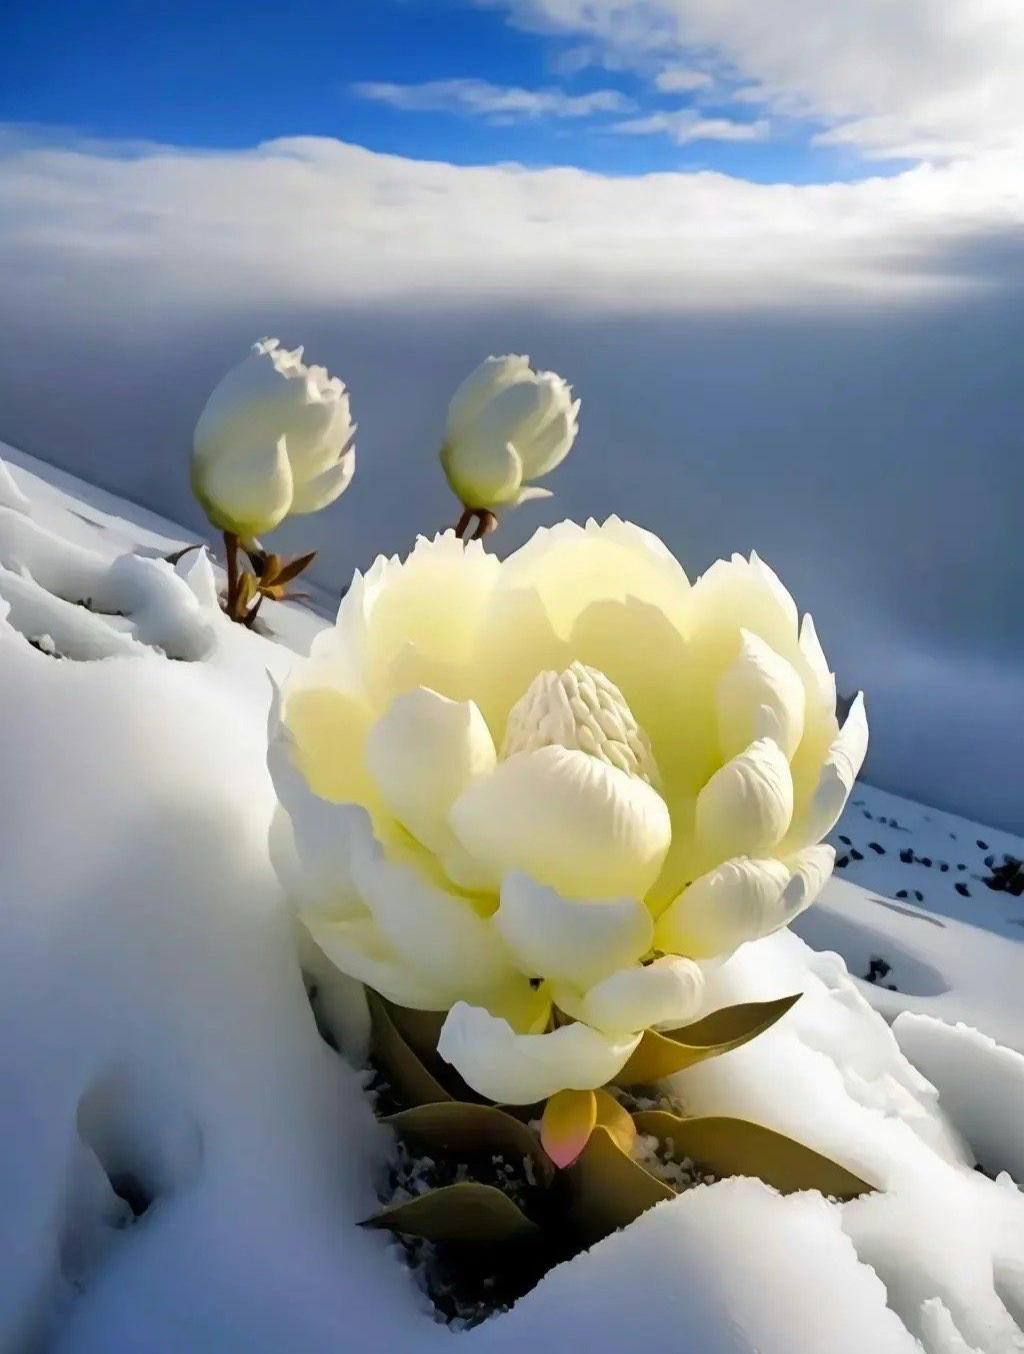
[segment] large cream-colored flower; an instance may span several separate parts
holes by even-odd
[[[564,1088],[595,1088],[615,1077],[648,1029],[677,1029],[701,1007],[703,962],[784,925],[814,900],[831,872],[834,852],[820,843],[842,810],[866,751],[867,727],[860,697],[839,728],[834,684],[809,616],[800,623],[794,602],[773,572],[755,556],[718,562],[692,586],[666,547],[647,531],[614,519],[545,529],[504,563],[450,535],[420,542],[406,561],[382,559],[354,581],[337,619],[287,686],[274,718],[269,761],[282,808],[274,829],[274,861],[315,942],[337,966],[402,1006],[448,1012],[438,1049],[475,1090],[498,1101],[529,1104]]]

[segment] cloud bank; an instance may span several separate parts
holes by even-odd
[[[9,128],[0,152],[0,436],[201,529],[185,480],[191,428],[211,386],[258,335],[275,332],[347,380],[360,426],[356,483],[337,508],[275,538],[282,549],[318,546],[318,580],[339,588],[353,568],[451,520],[452,510],[435,459],[447,395],[486,352],[521,351],[565,374],[584,400],[579,446],[553,479],[554,502],[513,514],[495,539],[507,550],[545,520],[620,512],[659,531],[693,573],[730,550],[755,548],[774,564],[817,620],[844,689],[868,688],[875,738],[870,769],[878,783],[994,822],[1019,823],[1019,759],[1007,734],[1024,705],[1024,638],[1016,621],[1024,580],[1020,533],[1024,245],[1024,175],[1019,157],[1001,148],[852,184],[758,185],[708,172],[619,179],[581,171],[412,161],[325,139],[280,139],[248,151],[201,153],[168,146],[106,145]]]

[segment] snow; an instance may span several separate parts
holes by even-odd
[[[297,1348],[430,1352],[458,1341],[474,1353],[661,1347],[688,1354],[1007,1354],[1024,1349],[1024,1115],[1024,1022],[1018,1008],[1022,903],[981,885],[968,899],[931,881],[925,900],[894,900],[910,867],[868,850],[828,891],[800,928],[745,948],[710,976],[709,1004],[804,992],[785,1020],[753,1044],[678,1076],[674,1089],[690,1112],[741,1113],[791,1133],[878,1184],[879,1192],[842,1206],[812,1194],[781,1198],[755,1180],[728,1180],[690,1190],[551,1274],[509,1312],[461,1334],[440,1326],[393,1243],[354,1224],[375,1206],[374,1182],[391,1149],[387,1133],[373,1123],[360,1076],[317,1035],[265,839],[273,802],[264,757],[270,691],[325,621],[303,608],[267,607],[268,635],[230,626],[216,611],[216,575],[200,552],[172,567],[155,558],[188,541],[177,528],[21,458],[0,481],[0,580],[0,751],[5,809],[0,822],[0,1086],[0,1349],[61,1354],[280,1354]],[[939,860],[937,833],[976,831],[861,786],[855,798],[907,832],[848,814],[836,833],[888,832]],[[355,1060],[366,1035],[359,991],[338,979],[326,994],[329,1022]],[[834,949],[863,974],[873,956],[893,964],[880,984],[849,977]],[[968,839],[1019,852],[1019,842],[981,830]]]

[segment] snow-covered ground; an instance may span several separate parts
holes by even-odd
[[[1024,908],[1011,861],[1024,855],[1021,841],[860,786],[834,836],[846,861],[820,903],[789,932],[744,948],[713,976],[709,1004],[805,991],[793,1013],[755,1044],[679,1076],[676,1089],[688,1109],[760,1118],[831,1154],[881,1188],[843,1207],[811,1194],[781,1198],[755,1181],[730,1180],[680,1196],[551,1274],[510,1312],[465,1333],[439,1325],[392,1242],[353,1225],[375,1206],[374,1177],[389,1153],[388,1134],[373,1123],[358,1074],[317,1036],[265,844],[272,799],[264,758],[269,669],[279,679],[325,621],[316,610],[268,605],[265,635],[230,626],[217,613],[213,570],[197,551],[173,568],[156,558],[187,542],[180,529],[0,446],[11,472],[0,481],[0,1013],[0,1351],[66,1354],[284,1354],[287,1350],[430,1351],[461,1342],[473,1353],[660,1347],[693,1354],[1009,1354],[1024,1351],[1024,1156]],[[345,1044],[357,1059],[366,1028],[359,1000],[342,985],[338,1013]]]

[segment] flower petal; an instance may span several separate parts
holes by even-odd
[[[366,689],[376,693],[383,707],[392,695],[424,685],[456,699],[476,697],[469,662],[478,652],[484,623],[501,566],[497,558],[484,552],[480,542],[463,543],[450,531],[430,540],[420,537],[406,561],[380,558],[343,600],[336,625],[345,648],[351,651]]]
[[[524,355],[489,356],[460,384],[449,402],[447,417],[447,427],[450,435],[460,435],[471,426],[488,401],[495,394],[530,372],[529,357]]]
[[[785,863],[793,873],[783,892],[781,899],[781,912],[778,926],[786,925],[815,902],[832,874],[836,855],[835,848],[827,844],[819,844],[807,848],[786,859]]]
[[[474,701],[455,702],[429,689],[420,687],[398,696],[371,729],[366,742],[366,763],[389,809],[418,840],[438,854],[450,850],[454,840],[445,820],[450,806],[471,781],[492,771],[497,761],[494,744],[486,724]]]
[[[486,868],[497,886],[508,871],[521,870],[569,897],[642,896],[655,880],[670,842],[671,826],[666,804],[647,783],[580,751],[551,746],[517,754],[500,763],[493,774],[473,783],[453,805],[448,821],[465,850]]]
[[[647,965],[620,969],[588,990],[576,1009],[568,1012],[603,1033],[612,1036],[634,1033],[649,1028],[676,1028],[690,1020],[699,1009],[704,989],[704,974],[700,967],[690,959],[669,954]],[[556,1002],[564,1009],[560,993],[556,987]]]
[[[773,650],[758,636],[745,629],[740,631],[741,648],[738,656],[719,681],[716,696],[719,736],[722,752],[727,757],[734,757],[756,739],[769,736],[779,745],[787,758],[793,755],[803,735],[806,698],[804,684],[795,668]]]
[[[300,909],[320,911],[337,918],[365,912],[351,873],[351,842],[355,834],[371,835],[370,821],[365,809],[350,802],[338,803],[313,792],[303,771],[294,733],[283,721],[281,691],[274,685],[268,725],[267,765],[278,801],[271,832],[270,842],[272,861],[291,902]]]
[[[303,922],[312,940],[340,971],[362,982],[396,1004],[419,1010],[447,1010],[451,1000],[449,988],[432,983],[428,976],[408,966],[371,919],[365,917],[338,921],[315,915],[305,915]]]
[[[293,499],[293,479],[284,437],[269,436],[245,445],[244,452],[204,456],[197,453],[192,462],[192,489],[212,523],[247,540],[274,529],[288,513]]]
[[[726,861],[695,881],[675,899],[658,920],[655,930],[655,945],[661,950],[698,959],[706,959],[730,953],[746,941],[769,933],[783,923],[777,920],[782,914],[782,895],[790,881],[790,871],[783,862],[773,858],[757,860],[739,858]]]
[[[283,707],[283,721],[288,733],[291,759],[315,794],[331,801],[359,803],[371,808],[380,804],[377,789],[365,766],[365,742],[374,715],[365,700],[331,681],[332,674],[326,666],[311,664],[301,675],[301,684],[291,682],[286,691]]]
[[[737,655],[740,629],[752,631],[785,658],[794,662],[798,654],[798,613],[793,599],[776,574],[753,552],[749,560],[738,554],[715,563],[695,582],[689,596],[687,627],[701,656],[701,661],[711,671],[722,671]]]
[[[306,480],[296,483],[289,511],[290,516],[316,512],[333,502],[347,489],[355,473],[356,463],[355,450],[350,450],[337,461]]]
[[[784,835],[793,816],[793,782],[788,762],[779,745],[769,738],[761,738],[752,743],[741,753],[716,771],[700,792],[696,804],[696,829],[701,842],[715,858],[767,853]]]
[[[436,885],[413,865],[386,858],[378,841],[364,838],[353,842],[352,874],[361,897],[377,927],[399,961],[438,991],[446,994],[448,1006],[459,997],[473,996],[485,1001],[487,994],[515,982],[516,976],[497,931],[473,909],[470,899]]]
[[[550,1160],[561,1169],[569,1166],[582,1152],[595,1126],[597,1118],[596,1098],[592,1090],[565,1090],[557,1092],[547,1100],[542,1116],[540,1134],[541,1142]]]
[[[537,531],[528,543],[504,561],[500,583],[501,589],[536,588],[558,636],[567,638],[576,619],[594,602],[623,601],[631,597],[663,611],[672,622],[683,615],[689,584],[682,568],[659,538],[635,525],[612,516],[601,524],[591,519],[583,527],[568,521]]]
[[[585,989],[620,967],[634,962],[649,951],[654,933],[651,918],[642,902],[632,898],[603,901],[566,900],[555,889],[538,884],[522,872],[507,873],[501,887],[501,904],[492,922],[507,944],[520,971],[527,976],[554,979]]]
[[[869,734],[863,697],[859,692],[851,706],[845,722],[830,747],[816,787],[793,835],[803,843],[817,843],[834,827],[840,816],[862,766],[867,751]]]
[[[439,1039],[438,1052],[480,1094],[498,1103],[534,1104],[564,1089],[585,1090],[603,1086],[620,1071],[639,1042],[640,1035],[613,1040],[577,1022],[543,1034],[516,1034],[506,1020],[494,1017],[482,1008],[460,1001],[450,1010]]]

